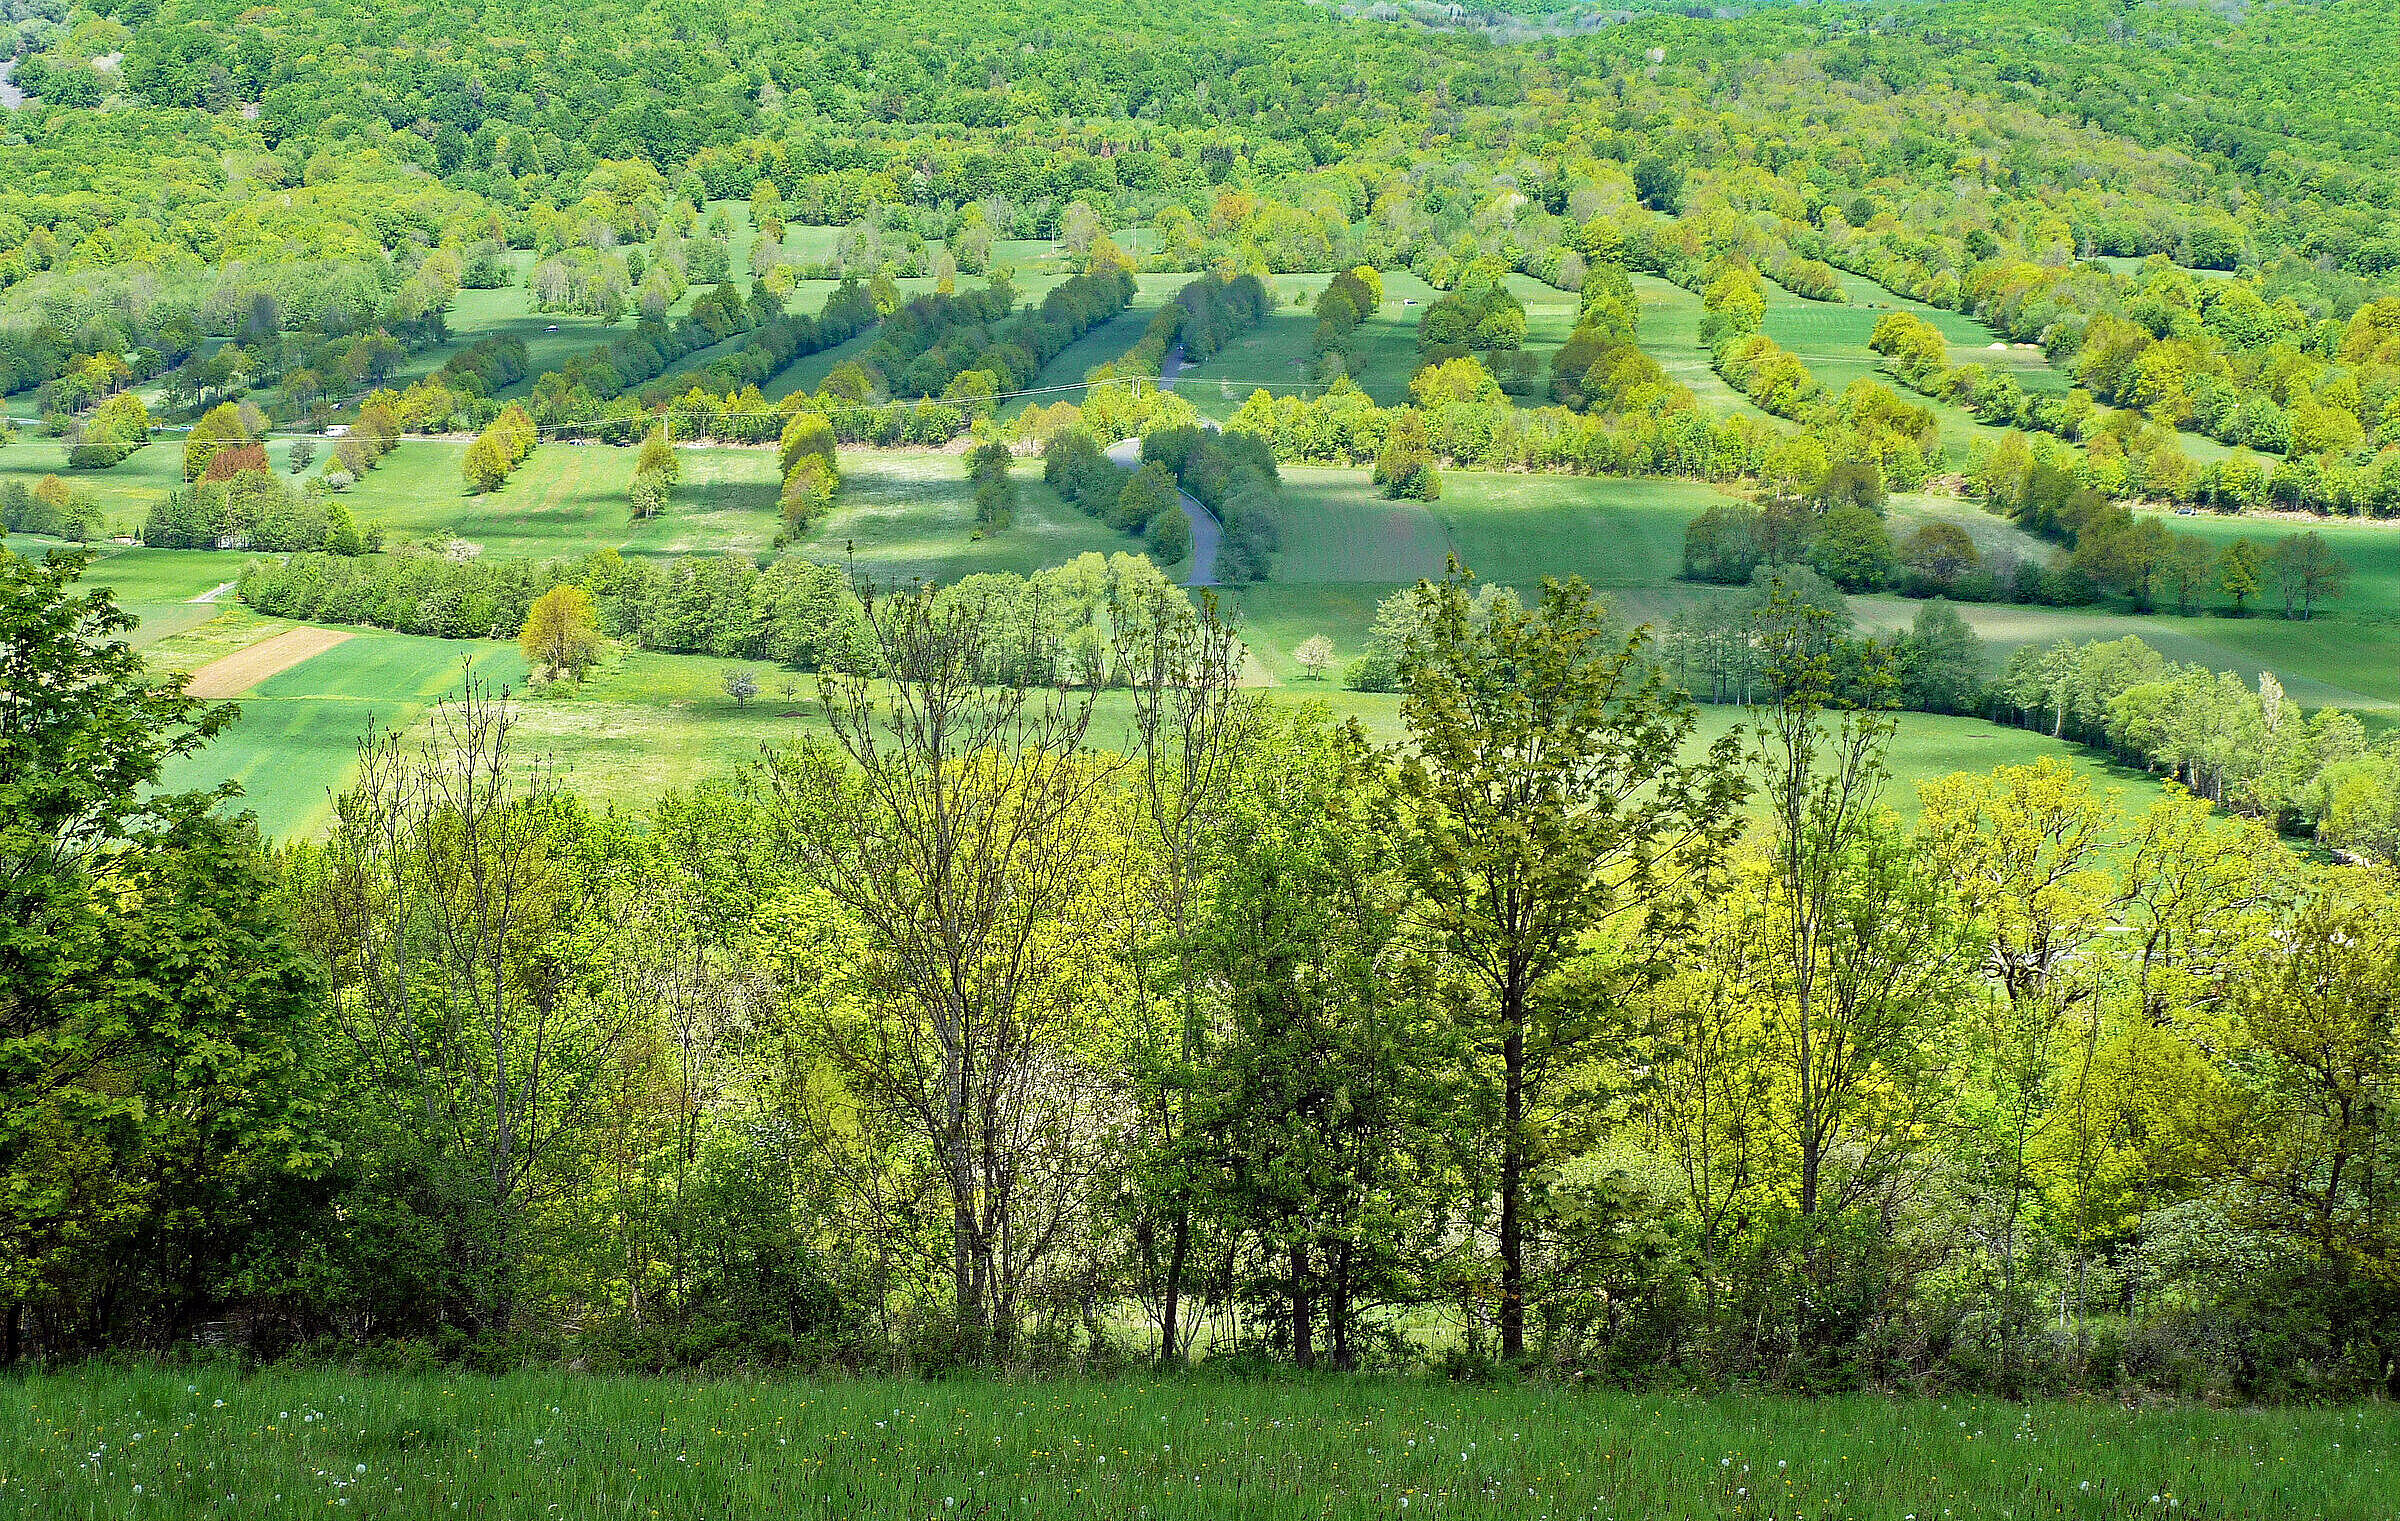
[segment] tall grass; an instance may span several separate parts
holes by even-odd
[[[48,1374],[0,1387],[0,1515],[54,1517],[346,1516],[601,1517],[1119,1517],[1179,1521],[1380,1516],[1706,1518],[2373,1518],[2400,1515],[2399,1420],[2389,1408],[2247,1411],[1937,1400],[1700,1398],[1372,1379],[746,1383],[526,1374],[495,1380],[455,1376],[163,1371]]]

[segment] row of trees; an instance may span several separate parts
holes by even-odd
[[[539,440],[539,431],[529,414],[520,406],[512,402],[471,442],[461,461],[461,473],[472,491],[486,493],[498,490],[512,472],[530,455]]]
[[[1189,556],[1193,538],[1178,495],[1176,478],[1158,461],[1146,459],[1129,472],[1110,459],[1087,430],[1074,426],[1054,434],[1043,448],[1044,482],[1077,509],[1121,531],[1142,536],[1158,563],[1170,565]]]
[[[1767,684],[1744,732],[1707,742],[1646,649],[1572,583],[1520,600],[1453,579],[1412,593],[1398,747],[1241,688],[1227,631],[1162,586],[1121,590],[1099,635],[1131,685],[1123,728],[1101,726],[1091,693],[1023,675],[1016,630],[1055,628],[1028,584],[862,594],[857,625],[874,658],[820,678],[821,733],[639,819],[594,814],[524,752],[509,702],[477,685],[439,709],[422,748],[373,739],[327,841],[270,859],[198,801],[138,789],[220,721],[147,681],[65,567],[0,557],[15,654],[58,672],[66,722],[4,733],[8,875],[0,1211],[11,1353],[174,1341],[204,1322],[259,1349],[414,1338],[491,1365],[555,1353],[606,1366],[835,1362],[869,1367],[1239,1355],[1342,1368],[1426,1358],[1411,1328],[1438,1319],[1454,1363],[1518,1359],[1616,1380],[1753,1377],[1788,1386],[2160,1387],[2265,1396],[2377,1389],[2392,1368],[2393,972],[2400,936],[2389,872],[2312,866],[2181,792],[2135,816],[2056,763],[1928,784],[1912,827],[1882,806],[1881,675],[1807,610],[1771,602]],[[133,1021],[107,992],[163,965],[230,970],[154,978]],[[96,828],[120,843],[104,856],[59,847]]]
[[[1928,519],[1898,537],[1881,511],[1880,483],[1861,466],[1832,467],[1805,495],[1712,505],[1685,525],[1682,573],[1687,580],[1727,585],[1747,585],[1760,570],[1803,563],[1847,592],[1894,590],[1911,597],[2081,605],[2098,601],[2106,589],[2122,593],[2138,613],[2167,602],[2182,616],[2217,605],[2240,617],[2254,600],[2273,600],[2285,618],[2305,620],[2346,593],[2351,565],[2316,531],[2292,533],[2265,544],[2241,536],[2221,543],[2170,528],[2157,515],[2137,515],[2057,476],[2052,484],[2063,494],[2055,509],[2044,506],[2053,493],[2039,480],[2016,505],[2019,522],[2067,542],[2044,559],[1983,551],[1966,528],[1945,519]]]
[[[2400,755],[2388,741],[2378,746],[2355,716],[2328,706],[2306,714],[2269,672],[2262,672],[2254,687],[2232,672],[2172,661],[2134,635],[2116,640],[2020,647],[1991,691],[1996,716],[2108,750],[2129,761],[2167,775],[2228,810],[2312,834],[2321,844],[2386,861],[2399,860],[2393,810]]]
[[[1140,455],[1145,468],[1161,467],[1181,490],[1203,505],[1217,520],[1222,532],[1211,577],[1219,583],[1237,584],[1267,579],[1281,542],[1280,511],[1281,479],[1271,450],[1257,436],[1196,424],[1152,427],[1142,435]]]

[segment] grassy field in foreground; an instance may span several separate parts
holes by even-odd
[[[31,1377],[0,1392],[0,1517],[388,1516],[559,1517],[1117,1518],[1192,1521],[1419,1516],[1645,1521],[1707,1517],[1863,1521],[2243,1517],[2357,1521],[2400,1515],[2400,1419],[2389,1408],[2252,1410],[1950,1400],[1706,1398],[1390,1379],[710,1382],[526,1374],[500,1378],[150,1370]]]

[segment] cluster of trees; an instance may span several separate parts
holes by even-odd
[[[665,375],[675,363],[696,352],[770,324],[784,315],[781,303],[762,289],[745,296],[736,286],[719,283],[696,297],[686,315],[670,323],[661,317],[645,317],[631,333],[604,346],[580,353],[535,380],[526,403],[538,424],[559,433],[614,426],[625,434],[621,442],[640,435],[640,405],[609,406],[640,385]]]
[[[1381,274],[1370,266],[1360,265],[1337,271],[1317,297],[1312,311],[1318,321],[1312,337],[1312,352],[1315,357],[1315,379],[1326,383],[1351,374],[1356,367],[1352,350],[1358,328],[1381,307],[1384,295]]]
[[[1551,356],[1550,399],[1572,410],[1620,414],[1647,412],[1671,400],[1687,408],[1693,404],[1684,389],[1672,383],[1654,358],[1638,345],[1640,302],[1625,268],[1605,263],[1589,267],[1580,286],[1577,320],[1568,337]]]
[[[510,474],[529,456],[539,441],[539,430],[523,407],[511,402],[473,439],[461,460],[461,473],[472,491],[486,493],[498,490]]]
[[[253,445],[219,452],[199,481],[169,494],[147,512],[140,530],[141,543],[154,548],[225,549],[272,553],[317,552],[341,556],[371,555],[382,547],[383,533],[377,524],[358,525],[347,508],[315,480],[298,489],[269,470],[264,451]]]
[[[840,487],[836,426],[823,415],[799,410],[792,414],[780,438],[778,458],[780,477],[779,509],[786,535],[798,535],[828,511]]]
[[[2320,605],[2340,598],[2346,592],[2350,566],[2316,531],[2292,533],[2265,544],[2240,536],[2216,546],[2196,535],[2169,530],[2157,517],[2132,518],[2120,506],[2088,518],[2076,531],[2070,566],[2127,595],[2138,612],[2170,599],[2176,612],[2187,615],[2210,601],[2212,593],[2223,597],[2236,617],[2246,613],[2252,600],[2278,603],[2283,618],[2312,619]]]
[[[1496,258],[1477,257],[1456,274],[1448,292],[1427,307],[1420,319],[1417,342],[1420,352],[1433,361],[1473,353],[1486,354],[1521,350],[1527,330],[1524,303],[1506,287],[1510,267]]]
[[[638,522],[656,516],[666,508],[673,487],[680,475],[680,460],[671,441],[663,428],[645,437],[636,460],[636,467],[627,487],[630,516]]]
[[[58,673],[59,722],[0,735],[8,1045],[0,1140],[11,1353],[173,1343],[205,1324],[256,1349],[405,1340],[489,1366],[553,1355],[600,1367],[1023,1364],[1228,1354],[1340,1369],[1427,1359],[1410,1328],[1438,1317],[1453,1367],[1526,1362],[1618,1381],[1754,1379],[1786,1387],[2092,1388],[2324,1396],[2388,1389],[2393,1361],[2393,981],[2400,916],[2389,870],[2315,866],[2180,791],[2135,815],[2053,762],[1927,784],[1911,827],[1881,805],[1888,719],[1833,692],[1832,665],[1884,678],[1806,610],[1780,606],[1752,731],[1707,746],[1647,649],[1571,583],[1522,600],[1453,580],[1412,593],[1397,746],[1241,689],[1231,635],[1160,583],[1129,590],[1095,623],[1048,615],[1038,582],[873,594],[854,609],[865,657],[817,681],[831,731],[636,818],[592,812],[524,752],[509,702],[477,685],[437,710],[422,747],[375,739],[325,841],[272,858],[207,804],[144,787],[222,720],[151,681],[65,567],[0,557],[14,668]],[[1103,744],[1090,693],[1053,680],[1067,629],[1089,630],[1130,685],[1129,724]],[[140,1019],[107,994],[140,979]]]
[[[1256,389],[1226,424],[1226,430],[1265,438],[1279,462],[1372,466],[1395,433],[1416,433],[1436,461],[1464,468],[1549,470],[1596,475],[1681,475],[1713,480],[1759,478],[1767,454],[1782,436],[1755,417],[1716,415],[1693,406],[1682,388],[1658,394],[1639,410],[1613,414],[1515,406],[1501,396],[1497,379],[1484,370],[1485,380],[1469,388],[1447,383],[1433,406],[1381,406],[1345,377],[1315,396],[1278,395]],[[1448,362],[1443,369],[1454,378],[1460,365],[1482,366],[1472,357]],[[1455,400],[1461,390],[1500,399]]]
[[[1097,245],[1090,269],[1055,285],[1036,307],[1014,315],[1016,293],[1006,279],[996,275],[983,291],[921,296],[887,316],[864,361],[890,396],[941,397],[988,409],[992,398],[1025,390],[1046,364],[1084,334],[1119,315],[1130,305],[1136,287],[1128,266],[1105,245]]]
[[[106,469],[122,462],[135,450],[148,444],[152,421],[147,406],[133,390],[121,390],[102,399],[85,414],[74,417],[64,434],[69,469]]]
[[[1414,413],[1395,418],[1371,468],[1371,480],[1387,498],[1430,501],[1439,499],[1441,486],[1434,453],[1428,441],[1423,419]]]
[[[2199,536],[2171,529],[2157,516],[2139,515],[2105,498],[2059,465],[2002,445],[1986,464],[1979,480],[1987,500],[2033,532],[2062,543],[2071,551],[2050,572],[2063,595],[2050,600],[2089,600],[2099,586],[2115,587],[2142,611],[2170,597],[2177,612],[2187,614],[2220,593],[2240,616],[2253,598],[2278,601],[2284,617],[2306,619],[2346,591],[2350,566],[2318,532],[2291,533],[2265,545],[2242,536],[2215,547]]]
[[[742,347],[715,357],[701,370],[649,382],[634,393],[639,405],[665,417],[676,436],[691,439],[706,437],[737,443],[758,443],[778,436],[790,412],[806,404],[806,393],[796,392],[780,406],[766,402],[757,388],[801,358],[837,347],[871,328],[880,318],[870,293],[855,281],[845,281],[829,294],[817,314],[789,313],[754,329]],[[625,421],[604,421],[590,436],[620,441]]]
[[[1842,590],[1803,565],[1760,570],[1739,594],[1699,602],[1679,612],[1660,633],[1661,663],[1680,687],[1700,702],[1749,705],[1773,690],[1773,660],[1796,620],[1807,621],[1828,637],[1823,652],[1826,678],[1845,693],[1868,694],[1904,710],[1941,714],[1982,714],[1990,708],[1990,662],[1984,644],[1951,604],[1935,599],[1922,605],[1909,626],[1881,639],[1856,637]]]
[[[1862,466],[1833,466],[1808,493],[1711,506],[1686,525],[1682,568],[1685,579],[1724,585],[1747,585],[1758,571],[1803,563],[1848,592],[1899,591],[1903,596],[2087,606],[2114,589],[2142,613],[2166,603],[2181,615],[2219,608],[2241,617],[2254,601],[2275,605],[2284,617],[2304,621],[2346,592],[2350,566],[2317,531],[2290,533],[2266,543],[2240,537],[2219,544],[2102,498],[2060,471],[2035,472],[2014,488],[1994,489],[1990,499],[2009,508],[2019,524],[2065,545],[2044,558],[1984,552],[1964,526],[1935,517],[1898,536],[1883,514],[1881,484]]]
[[[454,391],[492,396],[526,378],[531,372],[530,352],[523,337],[509,332],[484,338],[448,357],[432,377]]]
[[[199,479],[220,451],[258,445],[266,436],[267,418],[254,404],[220,403],[201,417],[186,433],[182,461],[183,478],[188,483]]]
[[[1726,381],[1764,411],[1802,424],[1808,445],[1824,439],[1826,455],[1869,465],[1902,491],[1919,488],[1943,463],[1937,425],[1929,409],[1906,402],[1887,388],[1863,377],[1830,395],[1800,359],[1761,330],[1766,310],[1765,284],[1747,264],[1720,259],[1703,294],[1702,338],[1711,346],[1712,365]]]
[[[2135,636],[2115,640],[2020,647],[1992,689],[1998,714],[2029,727],[2110,750],[2129,761],[2172,776],[2199,796],[2288,830],[2306,830],[2323,844],[2388,862],[2400,859],[2394,825],[2400,754],[2388,740],[2375,745],[2357,718],[2330,706],[2306,715],[2266,671],[2252,687],[2235,674],[2172,661]]]
[[[29,486],[21,478],[0,479],[0,532],[36,534],[87,544],[100,538],[106,529],[105,512],[90,492],[80,490],[58,475],[48,473]]]
[[[1012,470],[1015,454],[1006,442],[992,439],[969,451],[966,462],[968,478],[972,482],[977,537],[1005,529],[1013,523],[1016,503],[1016,490]]]
[[[1281,548],[1280,477],[1272,452],[1258,436],[1196,424],[1153,427],[1142,436],[1141,455],[1145,470],[1157,465],[1216,518],[1223,531],[1211,576],[1222,584],[1236,584],[1265,580],[1271,572],[1272,556]],[[1190,551],[1188,522],[1180,532],[1169,528],[1170,537]]]
[[[1193,536],[1178,495],[1177,479],[1165,462],[1169,454],[1148,458],[1146,439],[1143,460],[1130,472],[1107,457],[1089,430],[1076,425],[1053,434],[1043,447],[1044,480],[1059,496],[1089,516],[1099,518],[1120,531],[1141,536],[1159,564],[1173,564],[1190,556]]]

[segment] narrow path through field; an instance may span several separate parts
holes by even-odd
[[[194,603],[214,603],[226,593],[233,590],[238,583],[233,581],[227,581],[217,585],[208,591],[197,595],[188,600]]]
[[[1184,585],[1195,588],[1214,586],[1213,567],[1218,551],[1221,535],[1220,525],[1214,515],[1195,498],[1178,488],[1177,495],[1192,532],[1191,570]],[[1139,470],[1139,438],[1129,438],[1111,446],[1106,452],[1111,461],[1128,470]]]
[[[325,628],[297,627],[200,667],[190,676],[185,689],[191,696],[208,699],[230,698],[351,638],[350,632]]]

